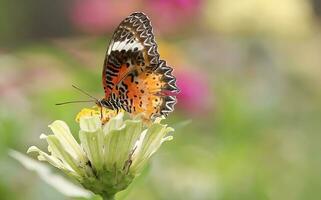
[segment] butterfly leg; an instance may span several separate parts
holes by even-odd
[[[101,105],[100,110],[100,117],[102,121],[103,119],[103,109]]]
[[[131,168],[132,162],[133,162],[132,157],[135,152],[137,148],[137,146],[135,146],[133,150],[129,153],[128,159],[125,161],[123,168],[124,172],[126,169],[126,174],[130,173],[129,172],[130,166]]]

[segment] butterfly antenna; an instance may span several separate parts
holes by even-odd
[[[99,100],[91,95],[85,91],[74,85],[72,85],[72,87],[84,94],[96,101],[100,101]]]
[[[95,100],[81,100],[79,101],[71,101],[63,102],[55,104],[56,105],[63,105],[67,104],[76,103],[91,102],[95,102]]]

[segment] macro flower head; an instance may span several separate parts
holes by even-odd
[[[103,109],[104,120],[100,118],[100,113],[97,109],[85,109],[80,112],[76,119],[79,123],[79,135],[80,145],[73,136],[67,124],[63,121],[58,120],[53,122],[49,127],[54,134],[46,135],[43,134],[39,137],[46,140],[48,144],[48,154],[35,146],[29,148],[28,153],[34,152],[38,154],[38,159],[49,163],[77,181],[85,188],[95,193],[100,195],[105,199],[113,199],[116,193],[127,188],[134,178],[139,175],[151,156],[156,152],[163,142],[171,140],[172,136],[167,135],[174,130],[160,123],[161,119],[159,118],[147,126],[139,117],[133,119],[124,117],[124,112],[119,112],[118,114],[113,111]]]

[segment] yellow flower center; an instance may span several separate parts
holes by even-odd
[[[81,117],[92,116],[96,115],[102,117],[101,121],[102,121],[103,125],[104,124],[109,121],[109,119],[117,115],[117,112],[113,110],[108,109],[104,107],[93,106],[92,108],[83,108],[77,115],[75,119],[76,122],[80,122],[79,121]]]

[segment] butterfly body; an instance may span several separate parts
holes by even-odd
[[[133,114],[143,114],[145,118],[154,119],[160,116],[167,116],[169,112],[173,111],[173,108],[176,103],[176,99],[175,95],[179,90],[176,85],[176,80],[172,73],[172,68],[166,65],[165,60],[160,60],[150,21],[144,13],[133,13],[120,23],[113,36],[106,54],[102,76],[103,78],[103,85],[105,93],[105,97],[100,101],[100,105],[115,110],[122,109]]]

